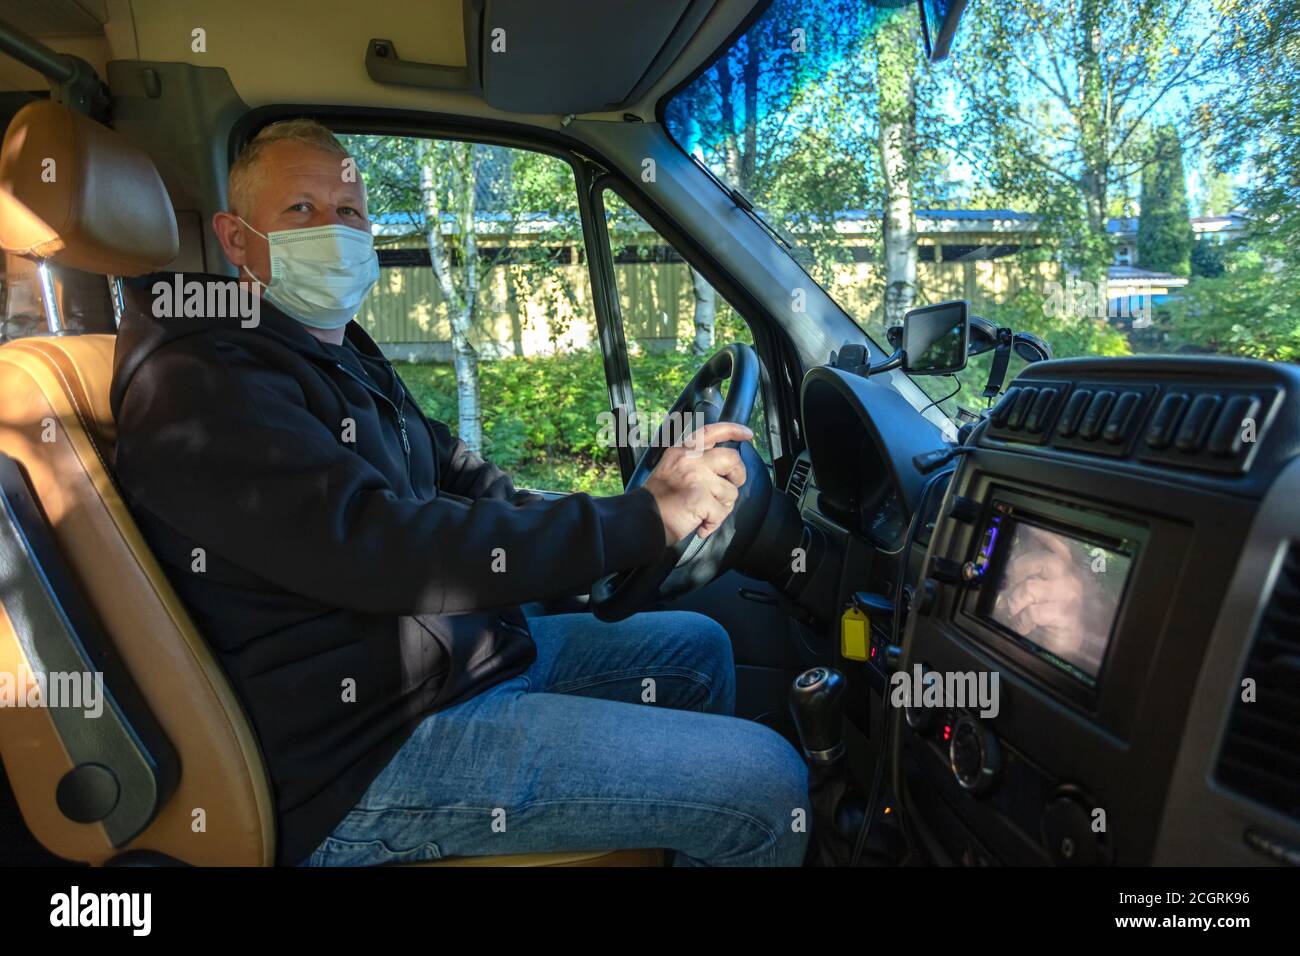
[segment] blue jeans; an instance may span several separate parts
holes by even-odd
[[[804,760],[784,738],[767,727],[734,717],[735,677],[727,631],[709,618],[688,612],[655,612],[609,625],[583,613],[531,618],[538,657],[525,673],[424,719],[357,804],[306,861],[307,865],[368,865],[467,856],[647,847],[674,850],[680,865],[801,865],[812,820]]]

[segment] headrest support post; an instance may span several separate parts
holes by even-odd
[[[38,262],[37,269],[40,291],[48,329],[51,335],[63,335],[63,328],[57,298],[55,292],[52,274],[48,263],[43,260]]]
[[[115,326],[120,326],[121,321],[124,310],[124,296],[123,285],[121,277],[113,275],[106,275],[107,284],[112,305]]]

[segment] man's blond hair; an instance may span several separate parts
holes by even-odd
[[[266,147],[276,142],[287,141],[299,142],[338,156],[342,161],[350,155],[330,130],[314,119],[297,118],[273,123],[265,127],[245,145],[230,169],[228,183],[228,199],[231,210],[240,215],[247,215],[253,207],[256,190],[261,178],[259,162]]]

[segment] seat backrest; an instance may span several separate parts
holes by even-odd
[[[104,667],[105,689],[127,714],[129,701],[136,698],[165,740],[153,749],[156,757],[168,749],[181,770],[135,833],[124,833],[103,819],[106,806],[141,797],[112,775],[113,760],[94,756],[96,726],[71,724],[51,708],[0,707],[0,756],[26,825],[48,850],[65,858],[99,864],[136,850],[158,853],[196,865],[269,865],[274,859],[274,815],[269,782],[252,728],[232,688],[143,540],[111,476],[115,429],[108,401],[115,337],[90,334],[17,339],[0,347],[0,452],[18,463],[68,575],[42,575],[52,604],[84,602],[118,668]],[[150,160],[116,134],[54,102],[31,103],[15,116],[0,147],[0,245],[7,253],[47,259],[101,274],[133,275],[163,267],[176,256],[176,225],[170,201]],[[39,634],[23,633],[32,619],[29,606],[19,607],[12,587],[0,590],[0,673],[23,676],[41,671]],[[51,157],[62,181],[57,195],[43,193],[42,171]]]

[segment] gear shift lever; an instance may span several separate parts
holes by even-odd
[[[810,858],[815,865],[838,866],[850,864],[854,857],[854,843],[866,814],[866,802],[853,783],[846,761],[842,759],[846,749],[843,730],[844,696],[847,686],[844,675],[836,669],[819,666],[805,671],[796,678],[790,689],[790,709],[809,768],[809,790],[814,816],[814,838],[810,846]]]
[[[847,687],[843,674],[834,668],[812,667],[798,676],[791,687],[789,699],[791,712],[805,755],[810,763],[827,767],[837,762],[845,750],[842,722],[844,705],[843,694]]]

